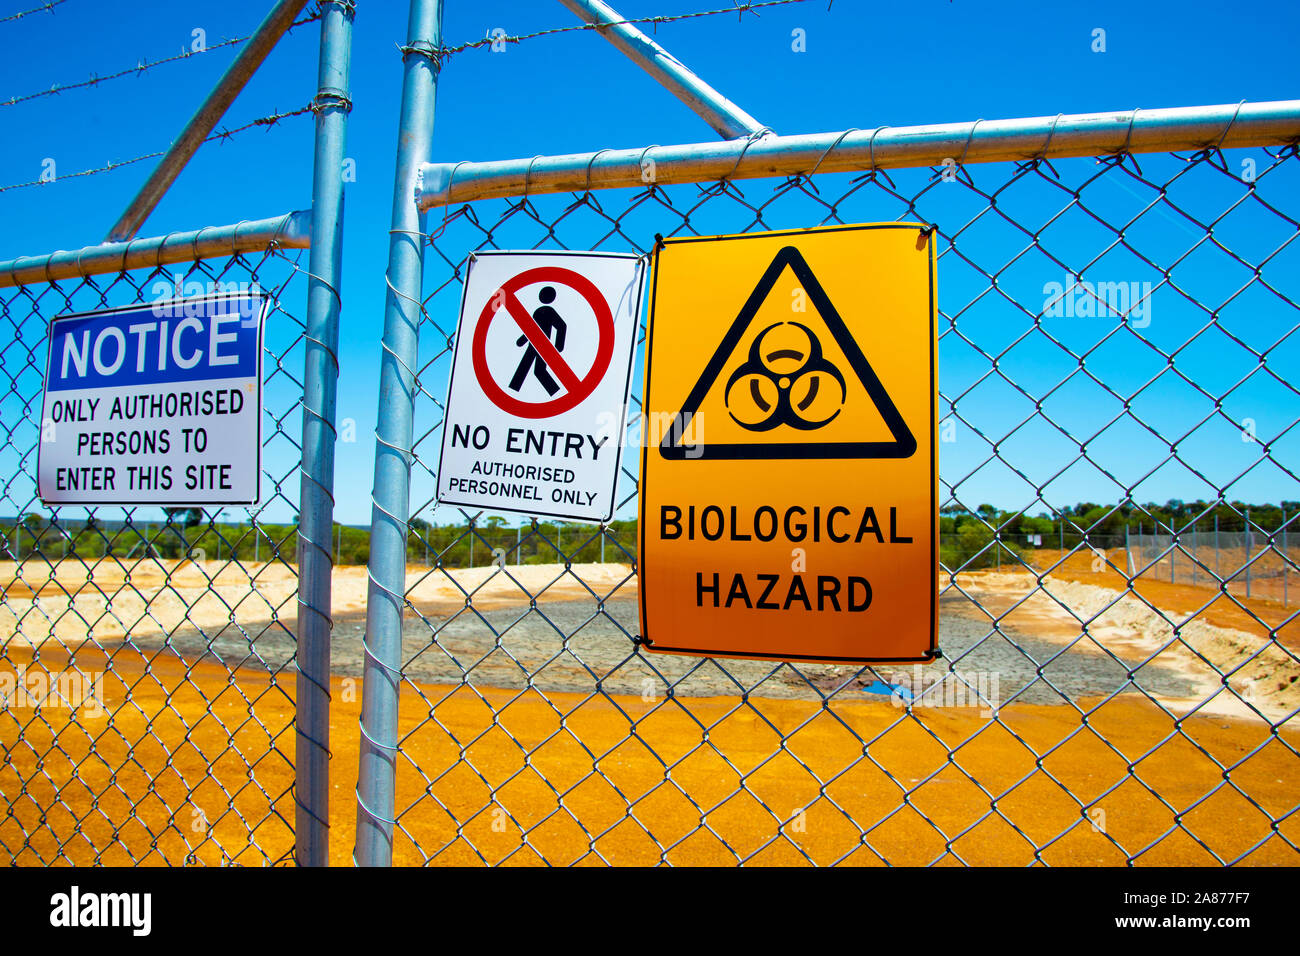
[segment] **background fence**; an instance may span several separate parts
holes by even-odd
[[[1248,597],[1270,598],[1288,608],[1294,602],[1292,573],[1297,565],[1297,556],[1290,550],[1289,531],[1284,529],[1275,536],[1264,537],[1256,533],[1196,532],[1180,535],[1140,535],[1130,540],[1135,573],[1152,574],[1173,583],[1218,588],[1221,584],[1233,593]]]
[[[0,820],[0,859],[15,864],[275,864],[293,859],[294,693],[298,572],[297,540],[305,289],[303,251],[274,246],[267,251],[0,288],[0,515],[24,520],[8,527],[0,560],[0,786],[7,808]],[[261,506],[178,513],[161,522],[151,507],[43,507],[35,493],[49,319],[59,314],[212,292],[224,288],[260,288],[272,297],[264,334]]]
[[[461,282],[471,250],[576,248],[647,254],[656,236],[726,233],[900,219],[939,225],[941,487],[946,511],[969,517],[968,532],[944,535],[939,662],[908,670],[651,656],[639,647],[634,560],[612,575],[585,563],[602,530],[529,535],[545,573],[508,565],[467,580],[443,542],[429,543],[432,566],[408,571],[394,840],[397,862],[578,863],[1212,863],[1296,861],[1296,655],[1295,614],[1244,598],[1247,568],[1296,569],[1282,536],[1260,535],[1249,554],[1222,541],[1215,561],[1184,533],[1176,544],[1134,534],[1131,570],[1098,523],[1076,519],[1036,538],[1017,529],[1023,518],[1055,515],[1080,485],[1112,493],[1102,518],[1122,513],[1153,528],[1143,491],[1176,471],[1210,509],[1230,507],[1258,468],[1295,477],[1296,190],[1300,164],[1293,148],[1000,163],[665,186],[489,200],[432,210],[420,337],[412,492],[414,522],[466,523],[474,514],[434,506],[434,474]],[[1227,593],[1193,598],[1148,587],[1174,552]],[[634,515],[642,337],[617,516]],[[1021,504],[1004,511],[976,507],[991,486]],[[1244,440],[1263,406],[1286,412]]]

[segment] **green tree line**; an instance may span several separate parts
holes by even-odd
[[[75,522],[53,521],[37,513],[24,516],[18,521],[0,522],[0,555],[9,560],[39,555],[49,560],[98,557],[218,560],[297,563],[298,543],[297,525],[248,521],[239,523],[208,520],[200,509],[176,509],[164,519],[107,522],[93,517]],[[411,520],[407,548],[408,564],[453,567],[484,566],[498,559],[509,565],[632,561],[636,547],[636,521],[608,522],[604,535],[595,525],[543,521],[508,527],[503,519],[494,517],[468,525],[434,525],[420,517]],[[328,545],[337,565],[364,565],[369,561],[370,529],[335,524]]]
[[[1164,503],[1103,505],[1088,501],[1033,515],[982,504],[971,510],[959,505],[944,506],[940,514],[941,561],[950,569],[971,569],[1018,563],[1027,550],[1038,548],[1116,547],[1122,544],[1126,534],[1213,532],[1240,533],[1246,529],[1246,515],[1255,531],[1278,530],[1285,524],[1299,524],[1300,501],[1263,504],[1171,500]],[[296,524],[213,521],[200,509],[169,509],[165,518],[154,521],[107,521],[93,517],[75,522],[53,521],[35,512],[0,524],[0,549],[8,560],[36,552],[51,560],[67,556],[155,557],[172,561],[188,556],[210,560],[297,562],[298,540]],[[508,524],[504,518],[491,517],[468,524],[435,524],[418,517],[410,521],[406,559],[411,566],[480,567],[499,559],[507,565],[633,561],[636,549],[636,520],[610,521],[603,536],[598,526],[545,520]],[[370,557],[370,529],[335,524],[329,546],[337,564],[365,565]]]

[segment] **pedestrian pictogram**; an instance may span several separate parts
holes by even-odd
[[[774,433],[764,438],[719,435],[694,456],[712,459],[837,458],[908,458],[917,448],[915,439],[869,361],[798,248],[786,245],[774,255],[723,337],[660,444],[663,456],[680,459],[692,457],[684,439],[709,396],[715,394],[728,418],[747,432]],[[887,435],[873,441],[860,427],[864,418],[873,417],[887,429]],[[843,413],[849,418],[841,429],[826,429]],[[820,432],[805,439],[789,432]],[[828,357],[828,350],[835,353],[840,364]],[[826,346],[814,326],[820,326]],[[764,314],[776,321],[759,321]]]
[[[438,502],[472,508],[593,521],[606,521],[613,515],[642,288],[642,260],[635,256],[577,252],[517,253],[491,251],[472,255],[466,278],[447,402],[437,486]]]
[[[651,432],[642,455],[639,574],[642,640],[648,650],[687,654],[862,663],[924,661],[936,655],[938,558],[934,253],[931,230],[919,224],[893,223],[762,234],[668,239],[655,251],[643,405]]]
[[[570,409],[589,397],[608,369],[614,349],[615,330],[609,304],[591,281],[572,269],[550,266],[526,270],[510,278],[488,298],[475,329],[473,343],[474,371],[485,393],[501,410],[526,418],[548,418]],[[563,354],[570,338],[569,325],[554,306],[558,288],[565,290],[590,318],[587,331],[595,345],[592,361],[582,374],[574,370],[572,357]],[[503,313],[517,335],[514,346],[523,350],[516,363],[508,361],[498,370],[489,363],[487,345],[494,320]],[[529,309],[520,299],[521,290],[540,285],[536,292],[537,305]],[[534,400],[524,397],[531,380],[540,390],[541,398]],[[500,373],[512,368],[507,378]]]
[[[554,396],[560,387],[551,376],[544,359],[529,340],[527,333],[522,333],[516,341],[516,345],[524,348],[524,353],[508,386],[512,391],[519,392],[527,378],[530,371],[542,385],[548,395]],[[556,294],[553,286],[544,286],[539,293],[539,299],[543,304],[531,317],[547,341],[552,341],[556,353],[563,353],[567,325],[550,305]],[[556,359],[557,364],[562,360]]]

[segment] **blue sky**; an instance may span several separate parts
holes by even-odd
[[[1206,2],[1077,4],[934,2],[891,4],[814,0],[750,15],[709,17],[660,25],[657,39],[749,112],[782,134],[1107,110],[1294,98],[1294,45],[1300,13],[1296,4],[1241,7]],[[713,139],[708,127],[596,35],[581,32],[532,39],[498,54],[478,48],[447,59],[439,89],[433,154],[437,160],[482,160]],[[356,24],[349,147],[358,178],[348,186],[339,417],[356,422],[357,444],[341,448],[337,478],[340,520],[357,525],[368,520],[385,263],[402,64],[395,45],[405,34],[406,4],[362,1]],[[60,176],[164,148],[235,54],[230,47],[107,84],[0,108],[0,186],[36,179],[51,158]],[[0,25],[0,101],[180,52],[202,28],[209,43],[251,32],[268,5],[250,2],[101,4],[69,0],[54,10]],[[310,204],[312,122],[308,115],[203,148],[141,231],[143,236],[273,215]],[[999,451],[1034,480],[1026,484],[996,462],[967,425],[999,438],[1025,416],[1025,400],[1003,381],[983,380],[989,362],[956,336],[941,346],[941,390],[960,396],[957,441],[942,447],[944,476],[964,503],[1021,507],[1078,452],[1039,420],[1013,434]],[[153,166],[148,161],[110,173],[0,192],[0,259],[99,243]],[[1260,452],[1225,423],[1210,423],[1179,448],[1204,478],[1172,462],[1137,487],[1138,500],[1205,497],[1243,471],[1228,496],[1259,500],[1297,497],[1294,479],[1269,462],[1247,471]],[[318,31],[314,23],[287,36],[227,114],[225,126],[303,106],[314,93]],[[968,305],[989,286],[974,268],[949,255],[940,265],[941,304],[985,353],[998,354],[1025,331],[1024,320],[994,295]],[[444,43],[475,40],[497,26],[514,35],[576,22],[559,3],[447,2]],[[1180,355],[1180,369],[1216,396],[1251,368],[1245,347],[1212,328]],[[1225,312],[1221,322],[1253,349],[1268,348],[1297,323],[1295,310],[1255,288]],[[1088,449],[1125,484],[1133,484],[1164,457],[1137,424],[1124,420]],[[1298,415],[1294,392],[1258,375],[1232,394],[1234,421],[1250,417],[1261,435],[1283,433]],[[1175,375],[1142,393],[1140,415],[1164,435],[1192,428],[1208,401]],[[1094,353],[1095,373],[1118,391],[1132,391],[1157,372],[1163,359],[1128,332]],[[1255,262],[1293,234],[1295,228],[1258,209],[1243,209],[1221,225],[1224,244]],[[1059,348],[1035,339],[1007,353],[1014,381],[1039,396],[1070,372]],[[1095,383],[1078,376],[1054,395],[1052,417],[1076,435],[1112,418]],[[1142,338],[1168,350],[1185,342],[1206,319],[1169,288],[1153,299],[1153,321]],[[1240,282],[1227,258],[1206,247],[1176,273],[1197,299],[1223,301]],[[970,227],[959,247],[992,272],[1016,254],[1018,237],[990,217]],[[1132,234],[1170,262],[1203,236],[1174,216],[1146,215]],[[1048,487],[1050,501],[1116,500],[1119,486],[1090,466],[1077,464]],[[1066,203],[1059,189],[1036,174],[1006,192],[1020,221],[1041,223]],[[1048,236],[1067,262],[1089,261],[1108,241],[1077,209]],[[1149,202],[1141,185],[1112,174],[1086,192],[1090,205],[1114,220]],[[1021,302],[1039,307],[1042,284],[1062,273],[1040,259],[1006,271],[1004,283]],[[1217,215],[1242,193],[1201,176],[1184,200],[1206,216]],[[724,5],[714,0],[626,0],[616,5],[627,16],[680,13]],[[978,212],[979,199],[959,184],[960,195],[935,193],[945,228]],[[1269,196],[1294,218],[1297,181],[1294,159],[1269,182]],[[1278,287],[1296,299],[1297,242],[1269,265]],[[1145,280],[1142,263],[1115,255],[1099,264],[1102,279]],[[1100,325],[1061,324],[1060,340],[1081,351],[1104,337]],[[1300,367],[1294,335],[1269,354],[1269,367],[1285,378]],[[879,192],[850,205],[850,214],[883,218],[898,214]],[[815,225],[806,206],[774,207],[773,226]],[[1300,442],[1293,431],[1273,448],[1273,457],[1292,469],[1300,459]],[[1150,179],[1164,183],[1177,169],[1167,157],[1139,161]],[[1096,170],[1089,159],[1058,165],[1063,179],[1076,184]],[[1006,183],[1009,171],[974,170],[975,182],[986,189]],[[909,195],[923,187],[930,170],[895,177]],[[807,53],[790,51],[795,28],[806,30]],[[34,5],[30,0],[3,0],[0,16]],[[1106,30],[1106,53],[1091,51],[1095,28]],[[828,194],[849,188],[843,176],[826,184]],[[657,225],[647,216],[637,222],[648,239]],[[580,247],[585,235],[576,228],[564,241]],[[745,222],[718,217],[720,230]]]

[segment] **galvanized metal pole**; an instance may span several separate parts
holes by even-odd
[[[1194,519],[1192,526],[1192,550],[1191,583],[1194,587],[1196,583],[1197,568],[1199,561],[1198,541],[1196,524]]]
[[[404,76],[391,229],[380,381],[370,549],[361,740],[357,797],[357,831],[354,861],[363,866],[391,866],[393,838],[402,620],[405,590],[414,385],[422,291],[424,217],[415,204],[419,171],[431,153],[442,24],[443,0],[410,0],[407,42],[403,48]]]
[[[1288,533],[1286,512],[1284,508],[1281,513],[1282,535],[1282,553],[1283,559],[1282,563],[1283,579],[1283,603],[1285,609],[1288,605],[1288,587],[1289,553],[1287,549],[1287,533]]]
[[[1253,549],[1253,545],[1250,520],[1250,510],[1248,506],[1245,509],[1245,526],[1244,531],[1245,553],[1245,594],[1247,598],[1251,598],[1251,554]]]
[[[759,133],[765,129],[759,122],[708,84],[656,42],[601,0],[559,0],[571,11],[587,23],[596,25],[601,35],[702,118],[724,139],[733,139]]]
[[[279,40],[291,25],[308,0],[280,0],[241,49],[240,53],[170,147],[144,185],[109,233],[106,241],[122,241],[133,237],[169,188]]]
[[[1169,554],[1170,566],[1170,580],[1171,584],[1175,583],[1175,559],[1178,542],[1178,536],[1172,521],[1169,526],[1170,536],[1170,550]]]
[[[302,866],[326,866],[329,862],[329,748],[331,604],[336,404],[344,200],[342,169],[346,148],[352,31],[355,9],[352,0],[323,0],[317,93],[313,106],[316,114],[312,227],[307,310],[300,499],[296,733],[296,862]]]
[[[1131,584],[1134,568],[1134,564],[1132,556],[1130,540],[1130,529],[1126,520],[1125,529],[1125,542],[1126,572]]]

